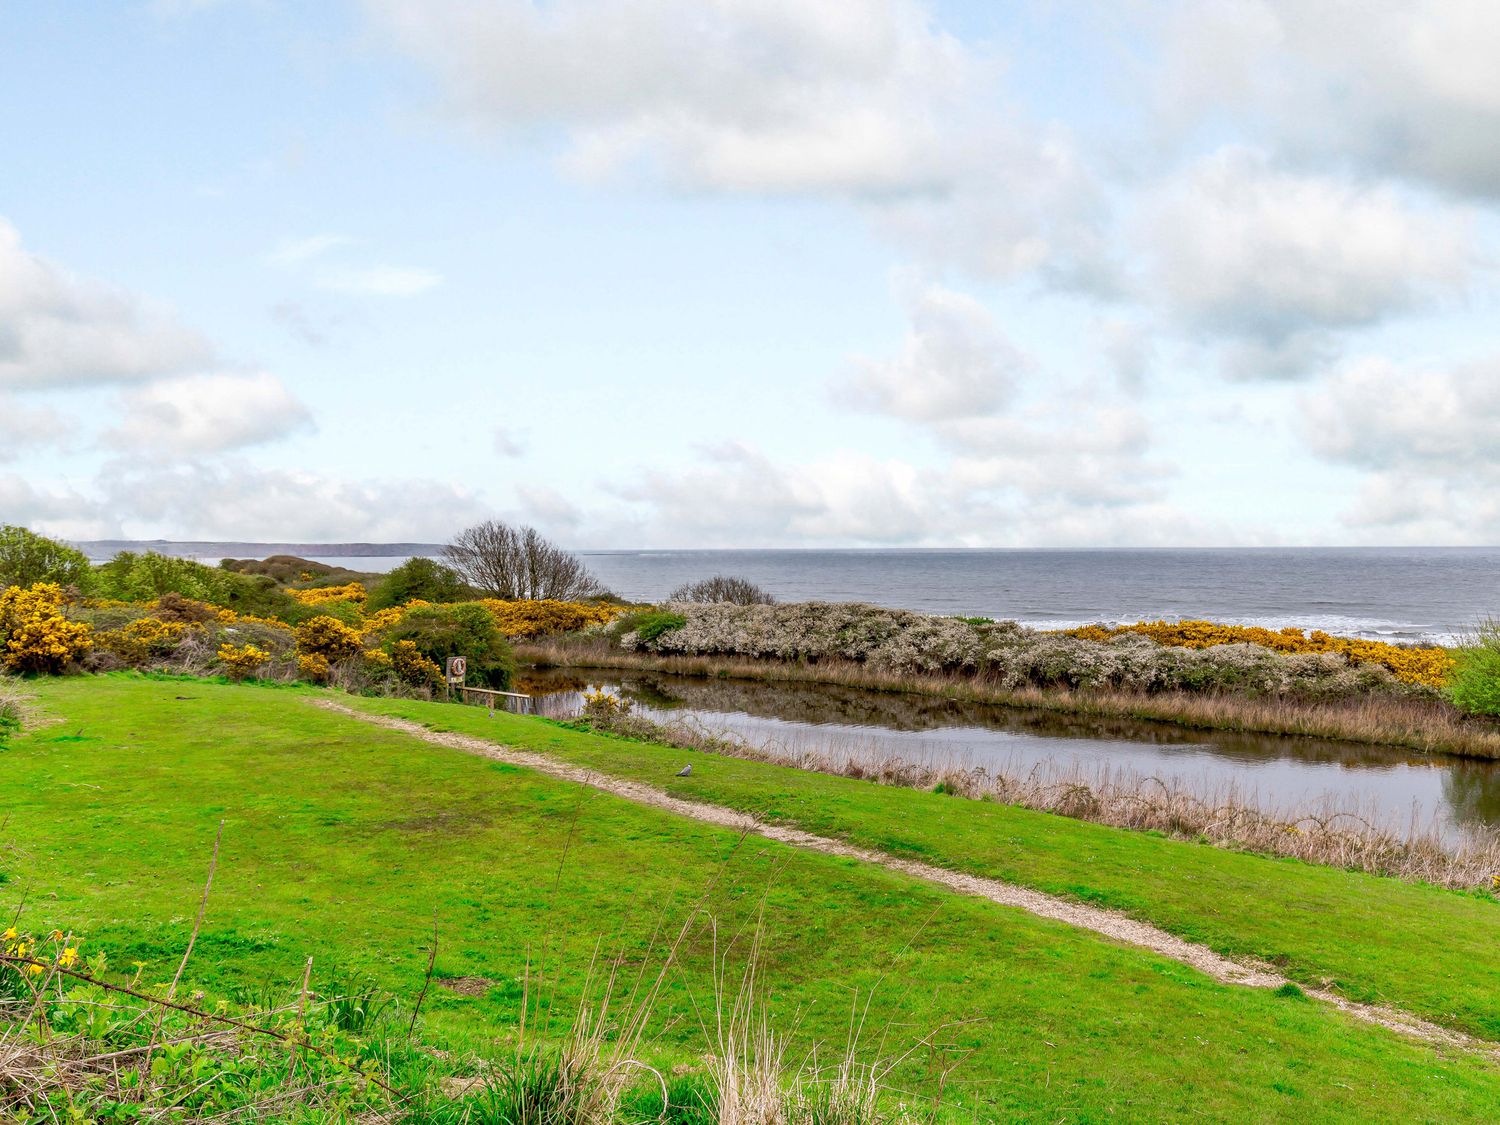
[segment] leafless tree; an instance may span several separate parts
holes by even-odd
[[[668,599],[675,602],[728,603],[741,605],[764,604],[774,604],[776,600],[773,595],[745,579],[731,576],[718,575],[710,578],[687,584],[677,588]]]
[[[599,595],[605,591],[578,558],[545,539],[536,529],[528,526],[514,527],[502,521],[491,520],[463,530],[443,549],[443,559],[470,585],[492,596],[503,599],[545,599],[574,600]]]

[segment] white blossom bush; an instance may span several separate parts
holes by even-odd
[[[684,622],[644,643],[633,631],[619,638],[623,648],[666,655],[715,656],[811,663],[832,660],[852,662],[895,674],[968,673],[1012,689],[1030,686],[1125,690],[1145,693],[1183,691],[1311,698],[1336,698],[1371,692],[1413,691],[1378,664],[1352,664],[1338,653],[1286,654],[1253,644],[1228,644],[1199,649],[1162,645],[1141,635],[1125,634],[1101,641],[1030,629],[1011,621],[982,623],[855,603],[801,603],[785,605],[752,605],[673,603],[666,609]]]

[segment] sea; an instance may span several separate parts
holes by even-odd
[[[629,601],[661,601],[678,585],[717,574],[743,576],[783,601],[861,601],[931,613],[1010,619],[1041,628],[1064,628],[1086,623],[1195,619],[1276,627],[1289,626],[1401,643],[1448,643],[1500,609],[1500,547],[1402,547],[1390,548],[1138,549],[928,549],[590,550],[577,552],[606,588]],[[325,555],[316,544],[276,544],[274,553],[292,553],[361,571],[387,571],[418,552],[408,543],[382,554],[381,544],[344,545]],[[151,544],[143,546],[217,562],[209,544]],[[250,556],[242,543],[234,557]]]

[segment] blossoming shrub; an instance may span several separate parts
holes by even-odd
[[[314,653],[298,655],[298,673],[303,678],[318,683],[327,683],[331,669],[330,661],[324,655]]]
[[[489,611],[501,633],[511,639],[521,639],[578,631],[610,623],[628,610],[618,605],[563,601],[552,599],[506,601],[498,599],[484,599],[479,603]]]
[[[271,658],[271,653],[252,644],[237,645],[226,643],[219,645],[217,657],[231,679],[238,681],[243,680],[268,663]]]
[[[1454,658],[1443,648],[1432,646],[1404,646],[1353,638],[1338,637],[1316,630],[1306,634],[1301,629],[1290,627],[1274,630],[1259,627],[1228,625],[1198,620],[1173,622],[1159,621],[1112,627],[1093,625],[1067,631],[1070,636],[1102,642],[1126,634],[1145,636],[1159,644],[1200,650],[1223,645],[1250,644],[1289,654],[1336,653],[1353,663],[1378,664],[1390,670],[1401,681],[1440,689],[1454,668]]]
[[[297,602],[306,606],[319,606],[334,602],[345,601],[359,603],[363,603],[368,595],[365,587],[356,581],[344,585],[321,587],[306,589],[291,589],[286,592]]]
[[[851,660],[898,672],[938,672],[976,669],[984,651],[976,628],[959,620],[855,603],[807,603],[783,605],[754,605],[673,603],[669,611],[626,622],[643,625],[622,635],[621,643],[626,649],[645,648],[655,652],[701,655],[728,655],[812,662],[827,659]]]
[[[359,631],[332,617],[319,615],[296,626],[295,634],[297,649],[301,655],[320,657],[327,663],[333,663],[353,657],[363,650],[362,639]]]
[[[1098,639],[1033,630],[1014,623],[939,617],[860,604],[702,605],[674,603],[670,611],[684,623],[657,633],[632,628],[619,638],[625,649],[669,654],[742,657],[815,663],[821,660],[848,660],[893,673],[963,673],[980,675],[1002,687],[1038,686],[1151,692],[1178,691],[1327,698],[1404,688],[1382,663],[1352,663],[1342,651],[1281,652],[1256,644],[1228,643],[1198,649],[1163,644],[1133,631]],[[627,619],[626,626],[647,619]]]
[[[19,672],[58,674],[93,647],[92,629],[88,624],[69,620],[63,613],[63,591],[56,583],[39,583],[27,588],[12,586],[0,592],[0,656],[8,670]]]
[[[114,654],[126,663],[135,666],[144,665],[154,659],[170,656],[180,643],[188,626],[180,621],[169,621],[154,617],[142,617],[114,629],[98,632],[95,638],[97,647]]]
[[[441,667],[434,661],[424,655],[414,641],[400,640],[391,644],[388,657],[390,665],[399,679],[403,682],[416,687],[436,688],[442,686],[443,676]]]

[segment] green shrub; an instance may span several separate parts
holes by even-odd
[[[666,611],[647,611],[623,619],[621,624],[624,631],[634,631],[640,644],[649,644],[668,632],[683,628],[688,621],[684,615]]]
[[[386,633],[388,651],[399,641],[411,641],[422,655],[444,668],[449,656],[463,656],[468,660],[468,679],[499,689],[508,687],[514,675],[515,665],[510,645],[495,625],[494,619],[484,606],[476,603],[462,603],[450,605],[419,606],[409,611]]]
[[[434,603],[451,603],[471,598],[471,591],[455,571],[427,557],[416,556],[390,571],[373,589],[366,605],[370,612],[405,604],[413,600],[422,600]]]
[[[49,582],[64,586],[75,586],[86,592],[92,587],[93,572],[88,559],[83,553],[60,542],[38,535],[23,527],[6,525],[0,527],[0,588],[11,586],[29,587],[38,583]]]
[[[1500,621],[1487,618],[1459,647],[1456,654],[1456,665],[1449,679],[1446,690],[1448,697],[1456,707],[1471,714],[1500,715]]]

